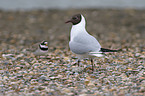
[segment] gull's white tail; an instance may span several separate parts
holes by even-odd
[[[105,55],[101,52],[89,52],[89,56],[90,55],[98,57],[103,57]]]

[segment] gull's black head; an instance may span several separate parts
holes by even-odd
[[[73,16],[72,17],[72,18],[65,23],[67,23],[71,22],[74,26],[75,25],[81,22],[81,14],[77,14]]]

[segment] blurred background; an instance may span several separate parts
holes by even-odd
[[[86,0],[78,0],[80,1],[76,0],[0,0],[0,9],[7,10],[31,10],[35,9],[33,10],[40,9],[67,9],[76,8],[74,9],[79,8],[120,8],[118,9],[123,8],[123,9],[126,8],[141,9],[145,9],[145,1],[143,0],[88,0],[90,1]]]
[[[64,22],[69,19],[72,15],[79,13],[83,14],[86,17],[87,21],[87,30],[97,38],[104,44],[104,42],[113,40],[115,42],[119,41],[120,42],[131,42],[133,38],[132,39],[133,36],[137,38],[142,38],[144,37],[145,27],[145,23],[143,22],[145,19],[144,11],[145,7],[145,1],[143,0],[78,0],[23,0],[0,0],[0,31],[1,35],[0,42],[4,45],[9,43],[9,45],[12,44],[23,45],[30,45],[33,43],[39,42],[43,40],[44,39],[50,41],[49,44],[51,46],[56,46],[56,44],[60,44],[64,45],[65,43],[67,46],[69,39],[69,34],[71,26],[71,24],[65,24]],[[109,45],[104,45],[110,47],[113,45],[107,44]]]

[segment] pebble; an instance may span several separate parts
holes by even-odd
[[[62,92],[66,93],[70,93],[71,92],[68,88],[64,88],[63,87]]]
[[[88,96],[88,94],[81,94],[78,96]],[[90,95],[89,94],[89,96],[90,96]]]

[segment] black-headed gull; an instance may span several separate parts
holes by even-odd
[[[93,62],[93,58],[96,56],[98,57],[102,57],[103,55],[103,53],[108,52],[116,52],[121,50],[113,50],[102,48],[101,47],[101,46],[97,40],[96,39],[96,38],[91,35],[87,32],[85,27],[86,23],[84,16],[81,14],[77,14],[73,16],[72,17],[72,18],[65,23],[67,23],[71,22],[73,24],[71,29],[70,38],[69,46],[71,51],[77,55],[78,59],[78,67],[79,65],[80,59],[87,58],[89,58],[91,61],[92,66],[92,70],[93,70],[93,66],[94,66]]]

